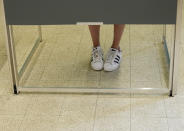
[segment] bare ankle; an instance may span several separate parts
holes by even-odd
[[[100,44],[94,44],[93,46],[94,48],[100,46]]]
[[[120,46],[116,46],[113,45],[110,47],[118,50],[120,50]]]

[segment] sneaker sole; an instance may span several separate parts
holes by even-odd
[[[109,70],[104,68],[104,71],[108,72],[112,72],[118,69],[119,69],[120,66],[117,67],[119,68]]]

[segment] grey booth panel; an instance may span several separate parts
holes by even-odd
[[[78,22],[102,22],[105,24],[176,24],[176,20],[177,0],[4,0],[5,13],[7,24],[14,25],[47,25],[70,24],[75,24]]]

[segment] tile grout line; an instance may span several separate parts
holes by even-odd
[[[20,123],[20,127],[19,125],[18,130],[20,130],[24,121],[24,119],[25,119],[29,109],[29,106],[31,106],[31,104],[30,102],[27,106],[27,108]],[[35,97],[35,95],[33,99],[37,98]]]
[[[164,98],[164,111],[165,111],[166,121],[167,121],[167,128],[168,128],[168,131],[169,131],[169,122],[168,122],[168,115],[167,115],[167,110],[166,110],[166,101],[165,101],[165,98]],[[163,96],[164,97],[164,96]]]
[[[66,96],[64,96],[63,99],[63,101],[61,105],[61,110],[59,111],[58,120],[57,121],[61,120],[60,119],[60,116],[61,118],[63,114],[62,113],[66,99]]]
[[[93,127],[92,131],[94,131],[95,127],[96,117],[96,110],[97,112],[96,108],[97,110],[97,105],[99,97],[99,95],[98,93],[96,100],[95,109],[93,118],[94,120],[93,125],[92,129]]]

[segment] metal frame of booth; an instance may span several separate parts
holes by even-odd
[[[21,68],[21,69],[18,73],[17,66],[16,55],[15,51],[13,33],[13,26],[11,25],[7,25],[6,22],[5,15],[4,16],[4,28],[5,32],[7,49],[8,59],[10,67],[11,76],[11,80],[14,94],[18,94],[20,92],[47,92],[76,93],[138,93],[139,91],[148,94],[167,94],[171,96],[172,96],[176,95],[178,83],[177,81],[178,79],[178,74],[179,54],[179,50],[181,42],[181,34],[182,14],[182,10],[183,0],[178,0],[177,15],[175,29],[175,38],[173,46],[173,49],[171,53],[170,60],[170,64],[169,83],[169,87],[167,88],[105,88],[85,87],[87,88],[81,87],[43,87],[20,87],[19,84],[20,79],[26,69],[27,66],[40,42],[42,41],[42,38],[41,25],[38,25],[38,31],[39,35],[32,49],[25,62]],[[4,6],[3,0],[1,0],[1,2],[3,14],[5,14],[3,4]]]

